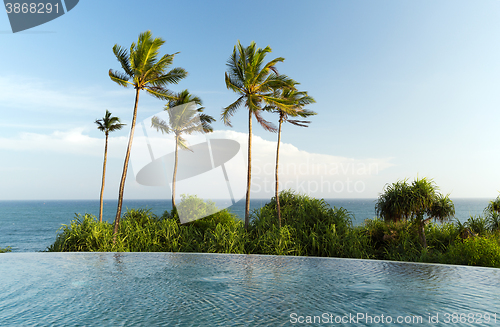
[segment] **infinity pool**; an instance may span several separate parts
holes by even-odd
[[[0,255],[0,326],[285,326],[306,325],[310,326],[349,325],[363,326],[382,325],[430,325],[429,320],[436,326],[492,326],[500,323],[500,269],[405,263],[363,260],[274,256],[169,253],[9,253]]]

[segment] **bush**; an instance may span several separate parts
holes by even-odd
[[[443,256],[443,263],[445,263],[478,266],[495,267],[500,268],[500,245],[498,240],[499,239],[493,236],[487,237],[472,237],[467,239],[462,242],[457,242],[453,244]]]
[[[475,234],[482,235],[484,235],[489,231],[487,218],[486,219],[480,216],[470,216],[470,217],[465,224],[468,229]]]
[[[389,222],[385,222],[379,219],[365,221],[364,229],[370,240],[370,244],[373,249],[376,258],[379,259],[401,261],[421,261],[420,259],[422,248],[417,231],[417,225],[409,221]]]
[[[322,199],[315,199],[305,195],[299,195],[289,191],[284,191],[279,194],[280,200],[282,224],[281,229],[277,225],[276,199],[275,198],[258,210],[252,213],[251,225],[249,229],[250,238],[249,253],[321,256],[369,258],[372,256],[367,252],[368,239],[361,231],[352,227],[351,216],[344,208],[332,208]]]
[[[111,251],[115,249],[109,244],[112,244],[112,234],[113,228],[111,224],[107,222],[99,222],[96,217],[90,214],[83,214],[85,215],[76,214],[75,219],[71,221],[69,225],[63,225],[60,229],[61,232],[57,235],[56,240],[47,250],[50,252],[81,252],[104,251]]]
[[[76,215],[75,219],[68,225],[63,225],[54,243],[47,250],[52,252],[69,251],[112,251],[135,252],[208,252],[231,253],[245,253],[246,233],[242,222],[226,210],[219,211],[211,215],[184,225],[180,224],[176,211],[166,212],[160,218],[145,209],[128,209],[122,218],[116,239],[117,243],[113,244],[113,225],[106,222],[100,222],[92,215]],[[201,201],[190,196],[189,201]]]

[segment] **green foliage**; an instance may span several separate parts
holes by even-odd
[[[276,199],[274,198],[263,207],[253,212],[250,228],[245,230],[243,222],[225,209],[208,216],[182,225],[175,209],[159,217],[144,209],[130,209],[124,214],[115,245],[113,242],[113,226],[106,222],[99,223],[93,215],[77,215],[71,223],[62,227],[54,243],[47,251],[116,251],[139,252],[183,252],[291,255],[356,258],[488,266],[500,268],[500,232],[490,229],[489,220],[481,217],[471,217],[467,222],[431,223],[424,225],[428,243],[426,248],[420,243],[418,233],[419,223],[415,221],[386,222],[380,219],[366,220],[362,226],[352,227],[351,214],[342,208],[331,208],[325,201],[283,190],[279,195],[282,208],[282,228],[278,227],[276,216]],[[195,215],[213,212],[215,205],[195,197],[183,195],[179,207],[188,207]]]
[[[395,183],[386,185],[384,191],[379,197],[376,204],[376,213],[387,221],[396,221],[412,219],[422,220],[426,214],[429,219],[435,219],[439,221],[445,221],[452,217],[455,212],[453,203],[448,196],[444,196],[438,192],[438,188],[433,181],[425,178],[415,180],[409,185],[406,179]]]
[[[109,69],[109,75],[111,80],[124,87],[132,86],[137,89],[145,90],[150,94],[162,100],[170,100],[174,98],[170,91],[165,87],[169,84],[177,84],[179,81],[187,76],[187,72],[182,68],[174,68],[169,70],[174,58],[177,53],[163,55],[160,59],[159,54],[161,46],[166,42],[160,38],[153,38],[151,31],[147,31],[139,35],[137,43],[132,43],[129,51],[115,43],[113,51],[123,70],[122,72]]]
[[[385,222],[379,219],[372,220],[366,220],[364,227],[365,234],[370,238],[370,245],[372,246],[374,255],[378,259],[402,261],[419,261],[422,246],[419,241],[417,233],[417,225],[411,222]]]
[[[180,252],[245,253],[246,234],[244,230],[242,222],[225,209],[209,216],[181,226],[175,211],[171,212],[165,212],[160,218],[145,209],[128,209],[123,216],[117,235],[116,243],[113,245],[113,226],[106,222],[99,223],[94,216],[88,214],[76,216],[74,220],[68,225],[63,226],[54,243],[47,250],[52,252],[69,251],[111,251],[134,252]],[[188,201],[196,201],[196,198],[188,197]]]
[[[500,230],[500,196],[499,196],[494,200],[490,201],[487,207],[484,211],[485,216],[488,222],[488,227],[490,231],[496,231]]]
[[[120,123],[120,118],[118,117],[112,116],[111,112],[108,111],[110,110],[106,110],[105,115],[102,119],[94,120],[97,125],[98,130],[104,132],[106,136],[107,135],[111,132],[121,130],[123,126],[127,125],[126,124]]]
[[[107,222],[98,222],[95,216],[88,214],[81,215],[76,213],[75,219],[71,221],[69,225],[63,225],[60,229],[60,233],[57,235],[56,240],[47,250],[51,252],[67,252],[65,251],[78,252],[107,251],[112,251],[115,249],[109,246],[110,242],[112,245],[112,226]]]
[[[465,224],[466,226],[472,233],[477,234],[481,236],[486,234],[489,230],[488,224],[488,220],[487,219],[480,216],[470,216],[466,223]]]
[[[500,214],[500,196],[499,196],[494,200],[490,201],[488,207],[484,210],[490,212],[495,212],[499,214]]]
[[[322,199],[315,199],[305,195],[299,195],[289,191],[282,191],[280,195],[282,222],[282,228],[277,227],[276,199],[274,198],[266,205],[253,213],[253,220],[249,230],[250,236],[249,253],[320,256],[370,258],[370,254],[366,251],[368,247],[368,238],[359,230],[352,227],[351,216],[344,208],[332,208]]]
[[[9,246],[5,248],[0,248],[0,253],[4,253],[11,252],[12,248]]]
[[[486,218],[488,222],[488,227],[490,231],[499,231],[500,229],[500,214],[497,212],[492,212],[488,214]]]
[[[442,262],[446,263],[468,265],[478,266],[495,267],[500,268],[500,245],[498,236],[490,235],[486,237],[472,237],[467,239],[462,242],[455,242],[444,255]]]

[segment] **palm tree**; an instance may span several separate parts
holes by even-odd
[[[182,134],[191,134],[199,132],[204,132],[206,133],[214,131],[210,124],[216,120],[209,115],[203,114],[204,107],[193,109],[192,104],[201,106],[202,102],[200,98],[190,94],[187,89],[175,95],[175,99],[169,101],[165,107],[169,117],[168,123],[155,116],[151,120],[152,125],[156,130],[166,134],[173,133],[175,136],[175,157],[174,170],[172,182],[172,206],[174,210],[176,209],[175,198],[175,191],[178,160],[178,148],[190,150],[185,139],[182,136]]]
[[[426,178],[418,179],[418,178],[409,185],[406,179],[386,186],[384,193],[380,195],[375,207],[378,215],[388,221],[396,221],[412,219],[418,226],[418,231],[423,247],[427,247],[425,231],[425,224],[432,219],[442,222],[447,220],[454,216],[455,212],[453,202],[449,199],[449,195],[445,196],[438,192],[438,188],[433,181]]]
[[[274,105],[284,109],[292,107],[287,101],[274,96],[274,90],[281,88],[290,88],[294,89],[294,81],[284,75],[278,75],[275,65],[279,62],[285,61],[283,57],[279,57],[268,62],[264,63],[265,56],[272,51],[268,45],[265,49],[256,48],[256,44],[252,41],[248,47],[244,48],[238,40],[238,44],[234,47],[233,52],[227,62],[228,72],[225,73],[225,77],[226,87],[239,95],[239,99],[223,109],[221,117],[226,125],[231,126],[230,119],[240,106],[244,104],[247,109],[249,114],[248,123],[249,134],[248,139],[248,158],[247,183],[245,213],[245,228],[248,229],[249,221],[250,188],[251,184],[251,158],[252,136],[252,117],[255,116],[256,120],[265,130],[272,131],[276,131],[275,125],[265,120],[261,115],[263,105]]]
[[[275,194],[279,227],[281,228],[281,218],[279,196],[278,190],[279,184],[278,172],[279,164],[279,154],[281,138],[281,130],[283,122],[288,122],[294,125],[307,128],[310,121],[291,119],[289,117],[303,117],[303,118],[317,114],[316,112],[305,109],[302,108],[309,104],[315,103],[315,100],[304,91],[299,91],[287,88],[276,90],[275,97],[280,98],[292,103],[291,107],[281,109],[279,106],[273,106],[273,111],[279,114],[278,136],[276,156],[275,179]]]
[[[133,86],[135,90],[135,100],[131,128],[119,191],[118,206],[114,224],[114,243],[116,240],[116,236],[120,219],[123,199],[123,195],[128,165],[135,127],[140,90],[144,90],[153,96],[162,100],[170,100],[175,98],[166,86],[172,83],[177,84],[179,81],[187,76],[187,72],[182,68],[175,68],[168,70],[173,61],[175,54],[167,55],[158,58],[160,47],[166,42],[160,38],[152,38],[152,34],[149,30],[139,35],[138,42],[131,45],[130,52],[116,44],[113,46],[113,51],[119,62],[124,72],[109,70],[109,75],[111,80],[124,87]]]
[[[106,110],[105,116],[101,119],[94,121],[98,125],[97,129],[105,133],[105,145],[104,158],[102,179],[102,183],[100,197],[100,205],[99,218],[99,222],[102,222],[103,204],[103,192],[105,184],[105,176],[106,168],[107,156],[108,136],[110,132],[116,131],[121,129],[125,124],[120,123],[120,119],[117,117],[112,117],[110,111]]]

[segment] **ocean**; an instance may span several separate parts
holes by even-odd
[[[10,246],[13,252],[36,252],[43,251],[54,242],[59,228],[64,224],[69,224],[74,218],[76,213],[89,213],[98,217],[99,207],[99,200],[28,200],[8,201],[0,201],[0,248]],[[333,207],[342,207],[348,210],[354,217],[353,221],[354,225],[362,224],[365,219],[375,218],[375,205],[376,199],[325,199],[328,204]],[[455,217],[462,222],[466,221],[471,215],[481,215],[491,199],[453,199],[456,212]],[[171,209],[171,200],[124,200],[123,208],[147,208],[157,215],[161,215],[164,211]],[[105,200],[102,219],[112,222],[116,212],[117,200]],[[245,203],[244,199],[229,207],[229,210],[240,217],[244,217]],[[251,210],[258,209],[266,203],[268,199],[253,199],[251,203]],[[219,208],[229,205],[229,201],[215,201]]]

